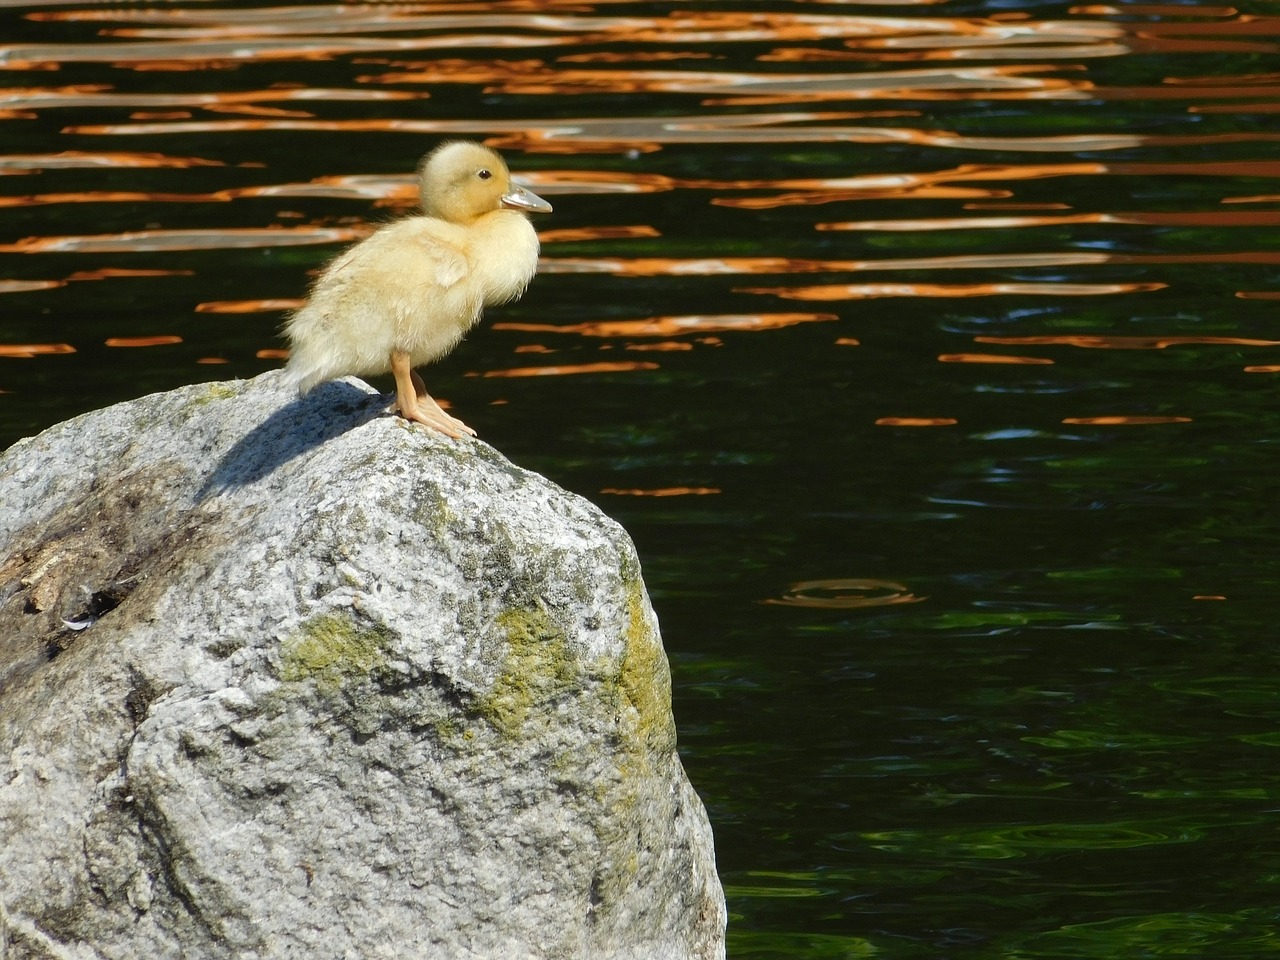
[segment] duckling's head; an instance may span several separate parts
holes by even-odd
[[[465,225],[488,213],[507,207],[532,212],[550,212],[551,205],[530,191],[513,183],[507,166],[498,153],[478,143],[467,141],[451,141],[443,144],[424,157],[419,167],[419,183],[422,209],[426,215]]]

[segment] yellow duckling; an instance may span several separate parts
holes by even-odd
[[[485,306],[514,300],[524,292],[536,270],[540,242],[525,212],[550,212],[551,204],[512,181],[507,166],[497,152],[474,142],[447,142],[425,156],[418,169],[422,214],[388,224],[336,257],[317,278],[308,301],[285,325],[292,349],[287,368],[303,394],[327,379],[347,375],[394,374],[399,414],[455,438],[476,432],[444,411],[428,393],[414,367],[443,356],[478,322]]]

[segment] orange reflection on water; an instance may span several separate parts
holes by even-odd
[[[1158,416],[1138,415],[1134,416],[1116,415],[1108,416],[1082,417],[1073,417],[1063,418],[1062,423],[1070,425],[1097,425],[1101,426],[1120,425],[1151,425],[1192,422],[1192,418],[1177,416]]]
[[[629,351],[644,352],[669,352],[673,351],[680,352],[694,349],[693,345],[687,342],[671,341],[660,341],[655,343],[637,344],[629,344],[624,348]]]
[[[958,36],[915,36],[904,30],[904,36],[845,41],[852,50],[850,58],[885,60],[944,60],[974,58],[1093,58],[1143,52],[1229,52],[1236,55],[1251,52],[1276,52],[1276,45],[1259,39],[1277,34],[1274,17],[1247,15],[1217,23],[1145,22],[1135,23],[1109,23],[1096,20],[1010,20],[994,15],[986,20],[940,20],[969,30],[957,29]],[[1073,14],[1130,15],[1130,9],[1104,6],[1077,6]],[[1170,14],[1184,19],[1195,13],[1173,13],[1170,5]],[[804,51],[787,51],[801,59]]]
[[[1208,175],[1227,177],[1246,177],[1269,178],[1280,177],[1280,160],[1220,160],[1216,159],[1199,162],[1118,162],[1105,165],[1101,171],[1130,176],[1143,176],[1162,175],[1185,176]]]
[[[593,226],[544,231],[539,233],[539,239],[544,243],[592,241],[607,239],[628,239],[661,237],[660,232],[651,226],[637,225],[633,226]]]
[[[641,489],[602,488],[599,493],[604,494],[627,496],[663,497],[691,495],[695,496],[721,494],[722,490],[718,488],[704,487],[667,487],[669,488]]]
[[[564,43],[604,44],[609,43],[650,44],[667,48],[706,44],[843,40],[846,47],[858,50],[906,50],[902,57],[962,56],[967,46],[986,52],[988,57],[1033,51],[1039,56],[1087,55],[1124,51],[1117,41],[1127,33],[1124,25],[1092,20],[1033,21],[1019,10],[985,17],[903,17],[758,10],[740,11],[680,9],[665,16],[602,16],[593,7],[574,12],[561,7],[512,3],[434,5],[405,3],[291,9],[288,18],[273,11],[237,16],[220,10],[82,9],[27,14],[32,19],[152,24],[148,28],[118,27],[103,30],[104,35],[165,42],[101,44],[107,51],[66,52],[66,46],[32,44],[10,49],[9,56],[20,61],[57,63],[67,59],[98,56],[117,61],[162,56],[224,60],[332,56],[342,52],[476,46],[497,48]],[[634,61],[689,56],[662,52],[612,55]],[[446,30],[453,34],[445,36],[394,36]],[[574,57],[575,61],[604,60],[606,55]],[[325,35],[368,35],[322,41]],[[838,51],[820,48],[813,55],[838,55]],[[595,16],[563,15],[590,12]]]
[[[1036,336],[974,336],[975,342],[997,344],[1016,344],[1061,345],[1085,348],[1106,349],[1163,349],[1170,346],[1194,344],[1264,347],[1280,346],[1280,341],[1221,336],[1168,336],[1162,337],[1094,335],[1040,335]]]
[[[25,15],[31,20],[107,23],[138,23],[158,25],[176,33],[209,31],[242,37],[254,31],[268,34],[280,34],[342,31],[402,26],[414,30],[444,21],[453,27],[466,22],[475,26],[486,22],[475,14],[536,14],[547,6],[532,0],[428,0],[392,4],[308,5],[291,7],[227,8],[204,6],[178,7],[75,7],[69,10],[42,11]],[[504,15],[498,22],[522,22],[519,18]],[[592,0],[595,5],[619,0]],[[446,14],[463,14],[467,16],[446,18]]]
[[[22,196],[12,196],[0,197],[0,207],[28,207],[75,203],[131,203],[154,202],[200,202],[218,199],[210,195],[172,194],[148,192],[108,191],[42,194]]]
[[[771,197],[717,198],[713,204],[748,209],[766,209],[779,206],[823,204],[839,200],[905,198],[924,199],[1009,196],[1009,190],[953,186],[958,183],[995,181],[1001,184],[1024,180],[1034,180],[1067,176],[1089,176],[1105,173],[1108,167],[1099,163],[1072,163],[1068,164],[966,164],[944,170],[920,173],[873,174],[843,178],[791,179],[772,181],[752,181],[711,185],[723,189],[769,189],[786,191]]]
[[[1063,203],[1028,203],[998,202],[975,202],[963,204],[963,210],[989,210],[1012,211],[1043,210],[1063,210],[1070,209],[1070,205]]]
[[[958,363],[1032,365],[1051,365],[1055,363],[1052,359],[1035,357],[997,354],[967,353],[942,354],[937,357],[939,362]]]
[[[1000,229],[1079,224],[1122,224],[1176,226],[1280,226],[1280,211],[1180,211],[1167,212],[1080,213],[1054,216],[956,217],[941,218],[815,223],[815,229],[822,231],[856,231],[913,232],[962,229]]]
[[[0,68],[15,70],[57,69],[68,63],[107,63],[137,70],[174,70],[178,71],[232,69],[250,62],[330,60],[343,55],[375,54],[390,51],[455,50],[469,48],[513,48],[563,46],[577,41],[570,36],[483,33],[465,34],[458,33],[399,37],[380,35],[389,25],[386,20],[347,27],[353,32],[370,29],[369,36],[325,37],[324,33],[339,33],[339,29],[312,26],[294,36],[269,36],[270,29],[248,30],[238,25],[226,31],[208,28],[189,31],[168,30],[149,33],[147,39],[89,43],[34,43],[0,46]],[[129,33],[142,38],[143,31],[104,31],[118,35]],[[443,25],[438,17],[427,22],[434,28]]]
[[[94,281],[107,279],[130,278],[144,278],[174,276],[192,276],[195,271],[187,270],[142,269],[113,268],[101,268],[96,270],[78,271],[67,277],[67,281]]]
[[[65,342],[55,344],[0,344],[0,357],[17,358],[32,358],[43,355],[55,355],[76,353],[75,348]]]
[[[1185,35],[1202,36],[1273,36],[1280,35],[1280,17],[1246,14],[1225,23],[1212,23],[1186,22],[1174,20],[1127,25],[1145,37]]]
[[[100,124],[69,126],[62,132],[79,135],[152,135],[257,131],[391,132],[433,135],[485,135],[493,147],[532,153],[651,152],[666,144],[750,143],[831,143],[910,144],[947,149],[989,151],[1017,150],[1044,153],[1122,150],[1138,148],[1280,142],[1280,133],[1259,132],[1183,135],[1114,133],[1025,136],[972,136],[954,132],[883,126],[856,126],[847,122],[863,114],[793,110],[763,113],[720,114],[698,113],[675,116],[532,118],[519,121],[370,118],[355,120],[296,119],[253,119]]]
[[[165,119],[169,114],[155,108],[171,107],[182,110],[171,114],[176,119],[190,118],[192,109],[200,108],[216,112],[265,112],[264,115],[311,117],[309,113],[266,107],[261,104],[273,102],[372,101],[410,101],[422,99],[429,95],[423,92],[356,89],[331,89],[300,86],[280,87],[243,91],[192,91],[180,93],[146,93],[117,91],[105,84],[81,84],[55,87],[12,88],[6,91],[5,105],[45,110],[54,108],[150,108],[133,115],[139,119]]]
[[[368,234],[368,229],[329,227],[273,227],[260,228],[218,228],[179,230],[153,230],[114,234],[77,236],[29,237],[11,244],[0,244],[0,253],[102,253],[272,247],[347,242]]]
[[[884,426],[911,427],[924,427],[947,426],[958,424],[958,420],[954,418],[938,417],[933,418],[923,417],[882,417],[875,420],[875,425]]]
[[[0,294],[32,292],[40,290],[53,289],[64,285],[64,281],[48,280],[0,280]]]
[[[1119,260],[1114,254],[1065,250],[1053,253],[1018,253],[961,255],[875,260],[819,260],[779,257],[736,257],[687,259],[665,258],[549,258],[541,262],[540,271],[546,273],[592,273],[637,277],[660,276],[701,276],[747,274],[791,274],[880,270],[988,269],[1008,267],[1036,267],[1105,264]],[[1167,262],[1158,257],[1149,262]],[[1055,288],[1060,285],[1044,284]]]
[[[184,169],[199,167],[224,167],[224,162],[192,157],[174,157],[158,153],[120,152],[93,153],[81,151],[64,151],[54,154],[13,154],[0,156],[0,170],[36,171],[50,169],[99,168],[125,167],[132,168],[161,168]]]
[[[1012,295],[1086,296],[1143,292],[1162,289],[1167,285],[1159,283],[1082,284],[1062,282],[1057,283],[920,284],[902,283],[854,284],[831,284],[797,287],[758,287],[736,288],[735,292],[773,295],[785,299],[812,301],[832,301],[898,297],[931,297],[952,298]]]
[[[802,323],[838,320],[837,315],[821,313],[778,313],[773,314],[715,315],[690,315],[659,317],[636,320],[598,321],[567,325],[555,325],[509,322],[494,323],[491,328],[500,330],[546,333],[574,334],[590,337],[668,337],[683,334],[721,332],[748,332],[778,329]]]
[[[1187,108],[1189,113],[1218,114],[1271,113],[1280,112],[1280,103],[1272,101],[1258,103],[1236,104],[1220,104],[1194,105]]]
[[[91,191],[0,197],[0,206],[21,207],[75,203],[132,202],[199,203],[227,202],[239,199],[266,198],[329,198],[371,201],[377,206],[417,207],[418,189],[412,182],[397,182],[403,178],[380,176],[335,176],[317,178],[307,183],[277,184],[228,188],[206,193]]]
[[[1113,254],[1107,260],[1115,264],[1202,264],[1225,263],[1262,264],[1280,264],[1280,251],[1257,250],[1231,253],[1169,254],[1138,255],[1134,254]]]
[[[715,60],[724,58],[711,53],[690,51],[632,51],[622,52],[600,51],[591,53],[575,54],[568,54],[556,57],[557,63],[610,63],[621,64],[674,61],[679,60]]]
[[[1240,291],[1235,294],[1235,298],[1250,300],[1280,300],[1280,291]]]
[[[1191,77],[1166,77],[1163,82],[1172,85],[1215,86],[1236,87],[1249,84],[1265,84],[1275,81],[1280,81],[1280,72],[1269,72],[1265,73],[1241,74],[1210,74]]]
[[[1185,83],[1171,83],[1167,80],[1165,85],[1106,88],[1095,88],[1091,90],[1092,95],[1099,99],[1115,101],[1127,100],[1211,99],[1216,100],[1257,97],[1273,97],[1280,92],[1280,86],[1269,86],[1242,84],[1227,85],[1214,83],[1196,86]],[[1195,110],[1213,111],[1215,106],[1195,105],[1188,109]],[[1240,105],[1227,105],[1226,109],[1234,110],[1240,109]]]
[[[1008,189],[978,188],[956,185],[989,182],[1004,185],[1026,180],[1109,175],[1130,176],[1171,176],[1280,177],[1280,162],[1207,160],[1198,162],[1023,164],[966,164],[938,171],[922,173],[871,174],[857,177],[796,180],[683,183],[678,185],[723,190],[778,190],[783,192],[771,196],[753,197],[722,197],[711,200],[716,205],[747,209],[768,209],[781,206],[823,204],[838,201],[864,199],[952,199],[957,198],[996,199],[1013,195]],[[1137,213],[1130,216],[1160,217],[1160,214]]]
[[[659,369],[659,364],[648,362],[619,362],[600,362],[571,365],[525,367],[486,371],[483,376],[487,378],[494,377],[528,377],[599,373],[627,372]]]
[[[916,187],[935,184],[980,181],[1012,181],[1035,180],[1068,176],[1097,175],[1108,171],[1109,166],[1095,162],[1078,162],[1062,164],[967,164],[932,172],[871,174],[842,178],[791,178],[779,180],[741,181],[690,181],[681,185],[703,185],[709,188],[817,190],[839,190],[902,191],[905,195],[914,196]]]
[[[316,116],[308,111],[288,110],[282,108],[257,105],[241,104],[220,104],[204,107],[208,111],[214,113],[222,113],[252,116],[296,118],[308,118]]]
[[[1104,15],[1196,17],[1235,17],[1239,11],[1233,7],[1217,7],[1167,4],[1133,4],[1120,8],[1109,5],[1087,5],[1071,7],[1067,13],[1074,15]]]
[[[306,299],[272,299],[204,302],[197,305],[195,309],[197,313],[230,314],[240,314],[262,312],[275,312],[299,309],[306,303]]]
[[[266,348],[256,351],[255,357],[259,359],[270,359],[287,360],[289,357],[289,350],[278,348]]]
[[[1115,223],[1114,214],[1067,214],[1063,216],[938,216],[924,220],[846,220],[839,223],[814,223],[814,230],[878,230],[916,233],[931,230],[1005,229],[1011,227],[1054,227],[1061,224],[1086,223]]]
[[[569,192],[583,194],[610,193],[637,194],[669,191],[679,187],[693,186],[695,182],[681,180],[660,174],[631,171],[599,171],[581,170],[545,171],[520,171],[518,179],[532,187],[539,193]]]
[[[792,104],[828,100],[840,100],[1075,99],[1086,99],[1088,84],[1080,80],[1044,75],[1044,68],[1026,65],[836,73],[791,74],[766,71],[751,73],[722,70],[573,69],[564,66],[565,57],[552,66],[541,60],[497,61],[445,60],[423,65],[423,70],[362,77],[361,81],[391,84],[418,83],[425,84],[458,83],[485,85],[484,92],[526,95],[569,95],[605,92],[623,94],[672,93],[699,95],[703,104]],[[875,111],[874,116],[916,116],[916,111]]]
[[[183,342],[183,337],[171,335],[156,335],[154,336],[124,337],[108,338],[103,344],[108,347],[131,348],[178,344]]]

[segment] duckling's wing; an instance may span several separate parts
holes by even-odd
[[[347,374],[365,375],[387,371],[391,350],[406,350],[418,364],[439,355],[453,345],[479,313],[480,297],[468,282],[470,267],[463,250],[448,236],[441,236],[427,218],[414,218],[387,225],[334,259],[316,281],[309,301],[289,319],[286,330],[293,346],[289,367],[303,391],[326,379]]]
[[[461,250],[436,238],[423,238],[419,241],[421,249],[418,255],[422,258],[415,264],[417,272],[430,277],[433,284],[445,289],[452,288],[465,279],[470,271],[470,264]]]

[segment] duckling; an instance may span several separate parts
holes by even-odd
[[[447,354],[479,320],[485,306],[512,301],[524,293],[536,270],[540,241],[526,213],[552,211],[550,203],[512,181],[507,165],[495,151],[475,142],[453,141],[442,144],[423,158],[418,170],[422,214],[388,224],[334,258],[319,275],[308,301],[285,324],[292,349],[287,369],[303,394],[323,381],[345,375],[394,374],[398,414],[456,439],[475,430],[446,413],[429,394],[414,368]]]

